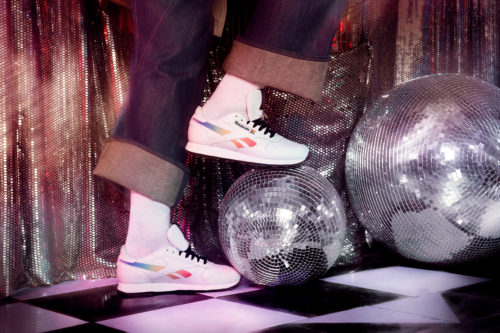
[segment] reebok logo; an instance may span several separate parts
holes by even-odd
[[[250,131],[250,129],[242,125],[237,121],[235,121],[235,124],[239,127],[248,131]]]

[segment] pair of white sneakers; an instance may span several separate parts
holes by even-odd
[[[289,140],[271,130],[262,118],[263,114],[261,109],[262,97],[260,90],[256,90],[248,95],[246,113],[233,113],[217,119],[207,119],[203,114],[203,109],[198,107],[190,122],[186,149],[191,152],[206,155],[252,163],[272,165],[290,165],[297,164],[305,160],[309,151],[307,146]],[[195,291],[227,289],[237,284],[240,279],[239,273],[232,267],[214,264],[194,253],[177,225],[172,225],[168,231],[167,237],[169,245],[141,258],[129,257],[124,246],[117,261],[118,290],[127,293],[160,292],[183,290],[191,290]]]

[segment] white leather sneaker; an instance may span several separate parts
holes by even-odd
[[[184,290],[199,291],[225,289],[236,285],[240,279],[240,274],[232,267],[214,264],[193,252],[178,226],[174,224],[168,229],[168,240],[171,245],[167,246],[141,258],[133,258],[127,255],[125,247],[122,247],[117,264],[118,290],[125,293],[162,292]]]
[[[193,153],[241,161],[261,164],[276,165],[290,165],[297,164],[305,160],[309,152],[308,147],[287,139],[271,130],[262,118],[263,113],[260,109],[262,101],[262,95],[260,90],[256,90],[247,96],[247,113],[233,113],[217,119],[207,120],[203,115],[203,109],[199,106],[191,119],[188,131],[188,142],[185,149]]]

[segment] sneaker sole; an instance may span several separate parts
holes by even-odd
[[[127,293],[135,293],[158,292],[183,291],[210,291],[226,289],[230,288],[237,285],[239,281],[223,284],[209,286],[205,285],[195,285],[172,283],[145,283],[141,284],[119,283],[117,288],[120,292]]]
[[[307,155],[302,159],[283,160],[269,159],[255,157],[221,148],[211,146],[203,145],[191,142],[188,142],[185,148],[187,151],[198,154],[203,155],[227,159],[239,161],[259,164],[272,165],[291,165],[298,164],[302,162],[306,159]]]

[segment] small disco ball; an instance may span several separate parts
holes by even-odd
[[[474,78],[456,74],[443,74],[424,77],[403,84],[382,96],[363,116],[357,126],[350,141],[346,158],[346,178],[350,200],[358,218],[374,238],[408,258],[423,262],[445,264],[468,262],[494,253],[500,249],[500,89]]]
[[[222,203],[219,218],[219,231],[222,247],[231,264],[243,275],[255,283],[268,286],[285,285],[298,285],[323,274],[332,266],[340,253],[345,232],[346,220],[342,201],[333,186],[315,170],[309,167],[294,169],[278,169],[255,171],[250,171],[241,176],[230,188]]]

